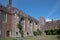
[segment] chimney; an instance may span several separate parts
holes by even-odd
[[[8,7],[11,7],[12,5],[12,0],[9,0],[8,5]]]

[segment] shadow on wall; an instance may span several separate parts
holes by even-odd
[[[56,37],[60,40],[60,35],[59,35]]]

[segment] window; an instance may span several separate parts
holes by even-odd
[[[27,34],[28,35],[29,35],[28,31]]]
[[[0,17],[1,15],[1,10],[0,12]]]
[[[16,35],[18,35],[18,32],[16,32]]]
[[[6,23],[7,21],[7,14],[5,13],[3,13],[3,18],[2,16],[3,23]]]
[[[2,12],[0,10],[0,20],[2,20]]]
[[[1,34],[1,29],[0,31],[0,36]]]
[[[0,11],[0,15],[2,18],[2,22],[5,23],[7,22],[7,14]]]

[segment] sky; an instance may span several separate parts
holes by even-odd
[[[48,21],[52,19],[55,20],[60,19],[60,0],[12,0],[12,6],[18,9],[31,16],[38,20],[39,17],[43,17],[44,18]],[[0,4],[5,5],[3,6],[7,6],[8,2],[8,0],[0,0]]]

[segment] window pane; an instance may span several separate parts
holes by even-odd
[[[7,17],[6,13],[2,13],[3,15],[3,19],[2,17],[3,23],[7,22]]]
[[[3,13],[3,21],[6,21],[6,15],[7,14]]]

